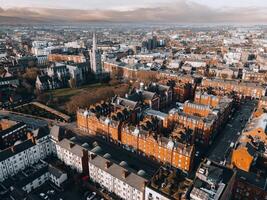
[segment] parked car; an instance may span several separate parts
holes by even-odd
[[[94,193],[93,191],[92,195],[87,196],[87,200],[93,200],[93,199],[96,195],[95,191]]]

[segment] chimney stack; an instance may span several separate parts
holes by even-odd
[[[27,139],[32,141],[33,144],[36,144],[35,138],[33,134],[34,133],[28,132],[27,135]]]
[[[142,81],[140,84],[140,91],[144,91],[144,83]]]
[[[92,160],[98,156],[95,154],[90,154],[90,156],[91,160]]]
[[[107,161],[105,164],[105,168],[107,169],[113,164],[109,161]]]
[[[70,142],[69,144],[70,148],[72,148],[76,145],[74,143]]]
[[[15,146],[12,146],[11,149],[12,152],[15,153]]]
[[[129,171],[125,170],[123,170],[122,175],[122,176],[124,179],[128,177],[127,176],[131,173]]]

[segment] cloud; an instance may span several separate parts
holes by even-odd
[[[267,7],[259,8],[254,7],[248,8],[239,8],[217,9],[206,6],[195,2],[184,0],[176,0],[175,3],[163,4],[159,6],[138,8],[129,10],[89,10],[67,9],[32,8],[20,8],[0,9],[0,16],[19,17],[26,19],[41,19],[45,21],[57,21],[80,22],[100,21],[121,22],[165,22],[188,23],[266,23],[267,15]]]

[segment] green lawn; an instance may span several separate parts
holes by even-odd
[[[71,98],[71,97],[76,95],[82,92],[94,89],[100,87],[108,85],[106,84],[97,83],[95,84],[85,85],[81,87],[77,88],[67,88],[59,89],[48,92],[47,93],[47,94],[51,94],[54,97],[60,97]]]

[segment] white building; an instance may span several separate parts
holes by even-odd
[[[139,173],[137,174],[131,171],[127,167],[127,163],[123,162],[119,165],[103,157],[96,155],[92,154],[89,163],[89,176],[91,180],[98,183],[109,191],[115,193],[119,197],[126,200],[143,200],[144,198],[145,186],[148,180],[144,176],[143,178],[144,173]]]
[[[171,62],[170,60],[169,66],[168,64],[167,68],[172,69],[178,69],[180,67],[181,61],[179,60],[172,60]]]
[[[40,66],[45,66],[49,64],[48,57],[47,55],[38,55],[40,56],[36,56],[37,60],[37,65]]]
[[[162,194],[163,193],[157,192],[158,191],[151,189],[153,188],[146,187],[145,190],[145,200],[169,200],[171,199],[167,197]]]
[[[46,41],[33,41],[32,44],[32,53],[37,56],[42,55],[48,55],[45,49],[46,48],[48,47],[48,42]]]
[[[47,75],[51,77],[57,76],[55,77],[57,77],[61,80],[67,78],[69,74],[68,70],[66,66],[66,64],[62,63],[55,63],[53,64],[49,67],[47,69]]]
[[[82,172],[89,173],[87,172],[88,160],[88,150],[79,145],[76,144],[72,141],[65,138],[64,139],[56,143],[56,151],[57,157],[67,165],[74,169],[75,170],[80,173],[84,173]]]
[[[52,153],[52,144],[50,139],[49,132],[46,131],[42,129],[38,129],[32,134],[34,134],[32,138],[22,142],[19,141],[15,143],[15,145],[11,147],[0,152],[0,181],[4,180],[10,176],[12,176],[16,174],[20,171],[38,162]]]
[[[236,64],[240,62],[241,60],[241,54],[242,56],[241,52],[228,52],[228,53],[224,55],[224,59],[227,65],[228,64]]]
[[[89,73],[88,64],[89,63],[78,63],[74,64],[75,63],[71,64],[67,64],[66,66],[68,70],[70,77],[70,78],[75,79],[77,84],[79,84],[83,83],[86,79]]]
[[[206,62],[202,61],[187,61],[183,64],[186,65],[191,65],[191,66],[196,68],[205,67],[206,66]]]
[[[70,48],[78,48],[76,49],[80,48],[84,48],[85,47],[84,42],[80,41],[71,41],[73,42],[68,42],[64,44],[65,47]]]
[[[55,184],[56,186],[61,187],[64,182],[68,179],[67,173],[64,172],[57,168],[53,166],[49,165],[48,169],[49,175],[49,180]]]
[[[11,177],[8,182],[3,182],[3,186],[8,189],[10,186],[11,190],[13,189],[22,190],[28,194],[28,193],[44,184],[45,182],[50,181],[56,185],[56,186],[61,187],[62,185],[67,179],[68,178],[66,173],[55,167],[50,165],[43,161],[40,161],[17,174],[17,175]]]

